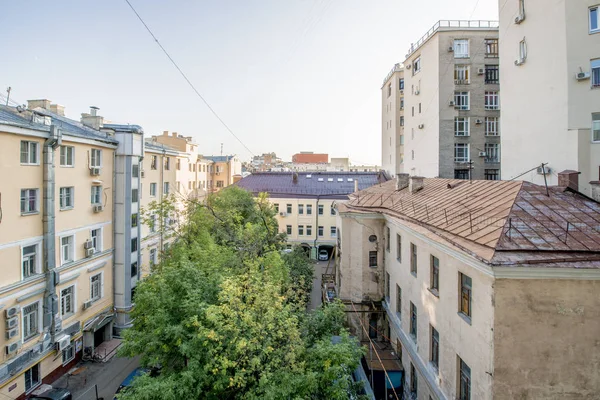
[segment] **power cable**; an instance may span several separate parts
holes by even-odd
[[[531,172],[541,167],[539,166],[537,166],[520,174],[514,177],[509,180],[510,181],[514,180],[530,172]]]
[[[186,75],[177,64],[160,42],[142,18],[130,2],[129,0],[124,0],[129,6],[160,48],[188,84],[196,94],[202,101],[211,112],[234,138],[253,156],[255,155],[241,140],[229,127],[208,102],[200,93]]]

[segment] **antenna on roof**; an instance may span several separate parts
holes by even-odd
[[[547,165],[547,163],[542,163],[541,166],[542,171],[544,179],[544,182],[546,190],[546,194],[549,198],[549,192],[547,182],[545,165]],[[567,227],[567,232],[568,230],[568,225]],[[565,241],[566,243],[566,238]]]
[[[8,106],[10,97],[10,95],[12,88],[9,86],[6,91],[7,91],[6,104],[6,106]]]
[[[221,157],[223,154],[223,143],[221,143]]]

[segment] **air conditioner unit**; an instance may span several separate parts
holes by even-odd
[[[62,351],[66,349],[70,344],[71,343],[71,339],[70,335],[65,335],[57,339],[56,343],[56,347],[58,351]]]
[[[95,249],[94,248],[90,248],[85,250],[85,255],[87,258],[92,257],[95,251]]]
[[[6,319],[5,323],[6,327],[6,329],[12,329],[17,327],[18,325],[18,318],[16,317],[11,317],[13,318]]]
[[[576,79],[579,80],[585,80],[590,78],[590,73],[586,72],[580,72],[576,74]]]
[[[11,307],[5,310],[5,314],[6,318],[11,318],[16,316],[19,312],[19,308],[17,307]]]
[[[93,244],[92,240],[86,240],[84,244],[84,249],[89,249],[93,248]]]
[[[96,176],[100,175],[101,170],[100,168],[92,167],[90,169],[90,175],[92,176]]]
[[[283,217],[286,217],[287,216],[287,212],[280,212],[279,215]]]
[[[477,124],[478,124],[478,125],[483,123],[484,122],[480,119],[478,119],[474,122]]]
[[[515,24],[519,24],[525,19],[525,15],[521,14],[519,14],[516,18],[515,16],[515,21],[514,19]]]
[[[479,157],[486,157],[486,152],[484,151],[480,151],[479,153]]]
[[[94,205],[93,207],[93,211],[94,213],[98,213],[103,211],[103,206],[101,205]]]
[[[8,341],[9,340],[17,336],[19,332],[18,328],[12,328],[14,329],[7,330],[5,336]]]
[[[142,170],[141,173],[141,178],[144,178],[145,176],[145,171]]]
[[[415,95],[419,95],[420,94],[420,90],[418,89],[416,89],[414,93]]]
[[[419,129],[423,129],[424,128],[424,124],[419,124],[418,127]]]
[[[14,343],[13,343],[6,345],[6,353],[7,355],[15,353],[21,346],[21,344],[20,342],[16,342]]]
[[[483,68],[478,68],[477,71],[478,75],[483,75],[485,73],[485,69]]]
[[[87,300],[89,301],[85,301],[83,305],[83,309],[87,309],[91,307],[93,303],[93,301],[91,300]]]
[[[551,174],[552,171],[550,167],[545,166],[542,168],[543,167],[538,167],[537,169],[537,173],[540,174]]]
[[[451,107],[455,106],[455,101],[451,100],[449,102],[449,106],[451,106]]]
[[[448,47],[448,52],[453,52],[454,51],[453,46],[449,46],[451,47]]]

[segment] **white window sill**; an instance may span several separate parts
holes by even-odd
[[[61,316],[61,317],[63,321],[68,319],[69,318],[73,317],[75,314],[76,313],[72,312],[67,314]]]
[[[59,211],[69,211],[74,209],[74,207],[72,206],[70,207],[60,208]]]
[[[74,165],[60,165],[61,168],[74,168]]]
[[[41,164],[39,163],[20,163],[21,166],[38,166]]]
[[[30,212],[21,212],[21,216],[39,215],[39,211],[32,211]]]
[[[39,333],[36,333],[35,335],[28,337],[30,338],[25,338],[23,339],[23,343],[26,343],[38,337],[39,335]]]
[[[458,311],[460,312],[457,313],[460,318],[461,318],[470,325],[472,325],[471,318],[462,312]]]

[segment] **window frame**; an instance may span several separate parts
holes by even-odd
[[[150,169],[153,170],[157,170],[158,158],[159,157],[155,155],[151,155],[150,162]]]
[[[500,106],[499,91],[485,91],[484,98],[484,109],[487,110],[500,110]]]
[[[292,213],[292,204],[288,204],[290,203],[286,204],[286,213],[289,215],[293,214]]]
[[[410,302],[409,310],[410,314],[409,334],[413,339],[416,343],[417,342],[418,330],[418,312],[416,306],[413,302]]]
[[[306,204],[306,215],[312,215],[312,204]]]
[[[100,185],[92,185],[91,188],[91,196],[90,201],[91,199],[91,205],[102,205],[102,186]],[[98,193],[93,193],[96,192]],[[93,201],[96,200],[98,201]]]
[[[430,255],[430,291],[439,298],[439,258],[433,255]]]
[[[410,364],[411,375],[410,373],[410,386],[409,388],[412,398],[418,398],[418,379],[417,375],[416,370],[412,362]]]
[[[89,280],[90,284],[90,290],[89,294],[90,296],[89,300],[93,303],[98,301],[104,298],[104,270],[98,273],[90,276]],[[98,295],[97,297],[94,296],[95,290],[95,285],[97,285],[97,289]],[[93,280],[97,277],[97,281]]]
[[[337,237],[337,227],[335,226],[330,226],[330,236],[333,238]]]
[[[486,116],[484,120],[485,128],[485,136],[500,136],[499,121],[500,123],[499,117],[494,117]]]
[[[371,268],[377,268],[378,266],[378,251],[376,250],[370,250],[368,253],[368,266]]]
[[[312,225],[306,225],[306,236],[312,236]]]
[[[21,215],[27,215],[38,214],[39,212],[40,199],[39,198],[39,188],[26,188],[20,190],[20,205]],[[34,194],[33,199],[34,208],[29,207],[32,203],[32,198],[31,194]]]
[[[103,163],[102,162],[102,150],[93,148],[90,151],[90,168],[102,168]]]
[[[42,313],[39,311],[42,309],[41,304],[41,300],[37,300],[24,306],[21,309],[21,339],[23,344],[37,337],[41,333],[42,323]],[[28,318],[26,323],[25,317],[34,313],[33,309],[29,312],[24,311],[29,307],[35,306],[35,314],[36,314],[34,318]],[[31,325],[31,321],[35,322],[34,330],[30,332]]]
[[[600,143],[600,112],[596,113],[592,113],[592,123],[591,127],[592,141],[594,143]],[[595,132],[597,132],[597,136],[595,136]]]
[[[24,373],[24,378],[25,394],[29,394],[37,388],[42,384],[41,369],[41,362],[34,365],[28,369]],[[37,378],[36,382],[33,382],[34,367],[36,370]],[[29,382],[31,382],[28,389],[27,387],[29,385],[27,384],[28,380],[27,376],[29,373]]]
[[[439,332],[430,324],[430,362],[437,372],[439,369]]]
[[[396,260],[399,262],[403,261],[402,260],[402,237],[398,232],[396,235]]]
[[[453,42],[453,46],[454,58],[459,59],[471,58],[470,57],[470,44],[469,39],[462,38],[460,39],[454,39]],[[466,48],[466,53],[458,50],[465,50]]]
[[[304,204],[298,204],[297,209],[298,207],[298,215],[304,215]]]
[[[416,277],[418,273],[418,249],[417,245],[411,242],[410,245],[410,272],[412,275]]]
[[[402,308],[402,290],[398,284],[396,284],[396,313],[398,317],[398,318],[401,322]]]
[[[485,67],[484,83],[487,84],[499,84],[499,65],[497,64],[486,64]]]
[[[388,225],[386,228],[386,241],[385,245],[386,247],[386,251],[389,252],[391,251],[391,231]]]
[[[469,143],[455,143],[454,146],[454,162],[457,163],[466,163],[470,161],[470,147]],[[461,156],[458,155],[461,148],[463,151],[463,155]]]
[[[459,271],[459,313],[470,320],[472,317],[472,279],[467,275]]]
[[[459,370],[458,377],[459,383],[457,388],[458,390],[458,396],[457,396],[459,400],[471,400],[471,370],[469,366],[458,356],[458,366]]]
[[[40,147],[39,142],[27,140],[20,140],[20,165],[27,166],[35,166],[40,165],[40,156],[39,151]],[[33,155],[34,160],[32,162],[32,149],[34,149]],[[25,154],[26,162],[23,161],[23,157]],[[25,152],[23,148],[24,144],[26,147]]]
[[[457,137],[469,137],[470,135],[470,117],[462,116],[456,116],[454,119],[454,136]],[[462,124],[462,129],[460,129],[460,128]]]
[[[92,241],[92,245],[95,253],[97,252],[101,252],[102,250],[103,228],[101,227],[99,228],[91,229],[90,232],[90,240]],[[93,234],[97,231],[97,235]]]
[[[412,74],[413,76],[420,72],[421,70],[421,57],[420,55],[414,59],[412,63],[412,67],[413,71]]]
[[[22,280],[41,274],[41,254],[40,256],[41,248],[41,242],[39,242],[26,244],[21,246],[21,278]],[[27,260],[28,262],[29,271],[33,265],[33,273],[25,274],[24,262]],[[32,253],[24,253],[26,248],[32,248],[32,247],[36,250]],[[31,261],[33,255],[33,263]]]
[[[390,300],[390,294],[391,296],[390,289],[390,282],[391,278],[389,272],[386,271],[385,280],[385,297],[386,301],[388,304],[389,306]]]
[[[323,204],[319,204],[318,207],[318,215],[324,215],[324,206]]]
[[[498,58],[499,54],[499,42],[498,38],[486,38],[488,39],[484,39],[485,51],[485,58]]]
[[[484,179],[487,180],[500,180],[500,173],[499,169],[491,168],[489,169],[485,169],[484,172]]]
[[[75,345],[72,341],[71,344],[61,352],[62,354],[62,365],[64,366],[66,365],[75,359],[76,353]]]
[[[150,197],[156,197],[157,195],[157,183],[155,182],[151,182],[149,186],[150,186],[149,191],[150,189]]]
[[[70,186],[66,187],[59,187],[59,209],[62,211],[66,210],[70,210],[74,208],[74,186]],[[65,204],[67,199],[70,200],[69,204]]]
[[[60,290],[60,314],[62,319],[65,320],[70,317],[74,315],[77,311],[76,307],[77,303],[76,298],[76,293],[77,293],[75,284],[66,287]],[[70,311],[66,312],[65,311],[67,305],[70,309]],[[72,291],[67,294],[63,293],[68,290]],[[65,303],[66,298],[69,304]]]
[[[485,143],[484,146],[484,150],[486,154],[485,161],[485,163],[500,163],[500,144],[498,143]],[[494,157],[490,156],[492,153]]]
[[[75,164],[75,147],[73,146],[61,145],[60,148],[59,163],[60,167],[71,168],[73,168]],[[69,157],[70,156],[71,161],[69,164]],[[64,149],[64,153],[63,155],[63,151]]]
[[[318,226],[318,237],[323,237],[324,235],[324,226]]]
[[[470,110],[470,92],[468,91],[455,91],[454,94],[454,100],[455,104],[454,107],[459,110],[468,111]]]
[[[73,234],[71,235],[65,235],[59,237],[60,245],[60,254],[61,266],[71,263],[75,262],[75,235]],[[65,258],[65,249],[68,253]],[[64,240],[67,239],[67,243],[65,245]]]
[[[288,235],[292,235],[293,230],[293,226],[291,225],[286,225],[286,234]]]
[[[466,64],[455,64],[454,73],[454,80],[455,84],[463,85],[466,84],[470,84],[470,66]]]
[[[297,228],[298,236],[304,236],[304,225],[298,225],[298,230]]]
[[[600,33],[600,5],[597,5],[589,7],[588,12],[589,30],[589,34],[593,34]],[[592,12],[595,11],[596,19],[596,28],[592,30]]]
[[[590,81],[591,87],[592,89],[596,89],[600,88],[600,58],[596,58],[598,59],[591,59],[590,62]]]
[[[163,182],[163,196],[168,196],[170,191],[170,182]]]

